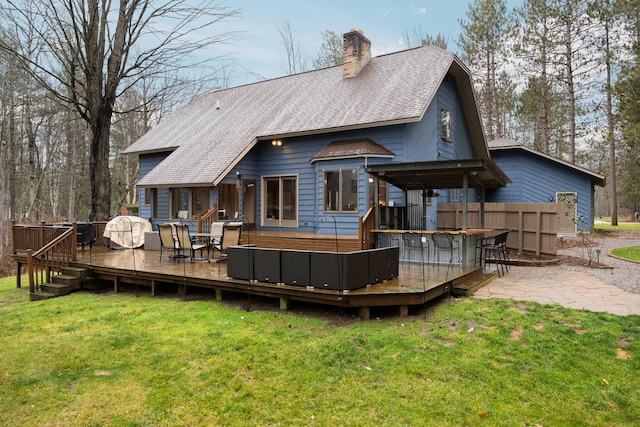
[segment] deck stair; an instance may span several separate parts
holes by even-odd
[[[89,269],[78,267],[64,267],[61,274],[51,276],[51,282],[47,283],[41,285],[40,290],[30,293],[30,300],[35,301],[48,299],[66,295],[81,287],[83,282],[89,276]]]
[[[455,283],[452,290],[452,294],[458,296],[464,296],[466,297],[471,296],[479,289],[483,287],[492,281],[496,278],[496,273],[497,272],[493,271],[489,273],[480,272],[480,273],[467,278],[459,283]]]

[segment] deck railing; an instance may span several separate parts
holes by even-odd
[[[198,216],[198,232],[200,233],[205,232],[209,232],[212,222],[218,221],[218,210],[217,206],[215,206],[203,214]]]
[[[30,292],[32,293],[40,290],[42,284],[50,282],[52,274],[61,274],[64,267],[69,266],[71,262],[76,259],[76,246],[77,225],[74,223],[72,227],[64,227],[62,233],[33,253],[32,249],[26,249],[27,266],[29,280]]]
[[[360,218],[359,225],[359,234],[361,245],[361,249],[368,249],[373,248],[374,244],[371,230],[372,231],[375,227],[375,221],[374,208],[371,206],[364,216]]]

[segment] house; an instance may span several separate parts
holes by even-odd
[[[401,228],[434,228],[438,200],[433,197],[439,188],[462,188],[473,192],[503,186],[510,181],[490,157],[475,99],[470,72],[454,54],[434,46],[426,46],[371,58],[371,43],[362,32],[352,30],[344,35],[344,61],[342,65],[211,92],[179,109],[130,146],[125,152],[139,157],[139,214],[148,218],[168,218],[179,214],[193,218],[215,206],[229,218],[237,217],[261,230],[299,231],[327,234],[357,234],[361,218],[375,205],[377,226],[389,226],[382,220],[385,207],[393,207],[391,216],[402,214]]]
[[[594,202],[595,186],[603,187],[606,183],[603,176],[576,165],[572,164],[506,139],[497,139],[488,143],[491,157],[513,182],[504,187],[488,190],[485,199],[492,202],[559,202],[566,214],[560,214],[558,234],[574,234],[578,231],[592,231],[595,214]]]

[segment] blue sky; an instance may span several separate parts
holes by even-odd
[[[416,31],[434,36],[440,33],[447,39],[449,51],[456,52],[460,25],[459,20],[465,18],[470,0],[416,0],[412,1],[368,0],[326,0],[322,1],[300,0],[240,0],[230,2],[226,5],[243,8],[242,16],[227,23],[228,28],[243,32],[233,46],[219,46],[237,62],[233,72],[232,85],[248,83],[258,80],[252,73],[268,79],[284,75],[284,47],[278,32],[284,20],[288,20],[308,62],[314,59],[322,41],[321,31],[331,30],[341,34],[353,28],[364,31],[365,36],[371,40],[373,56],[405,49],[404,38],[405,31],[412,35]],[[506,0],[509,8],[522,4],[522,0]]]

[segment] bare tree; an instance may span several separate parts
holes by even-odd
[[[68,0],[63,2],[55,0],[4,0],[0,5],[0,22],[15,39],[10,42],[0,39],[0,49],[16,57],[38,82],[63,103],[72,107],[88,125],[90,133],[89,148],[89,170],[91,186],[91,220],[102,220],[110,217],[111,197],[111,179],[109,163],[111,126],[114,115],[120,113],[116,108],[116,100],[128,89],[134,86],[143,78],[153,78],[170,73],[192,74],[194,68],[210,66],[216,58],[198,59],[196,54],[213,45],[229,40],[234,34],[229,32],[216,33],[214,27],[222,21],[237,15],[239,10],[226,6],[223,1],[203,0],[194,5],[183,0],[122,0],[115,2],[108,0]],[[42,52],[42,57],[34,58],[29,51],[19,48],[21,39],[31,36]],[[158,92],[148,99],[153,100],[171,88],[157,86]]]
[[[279,34],[285,50],[285,60],[283,70],[287,75],[290,75],[302,72],[307,71],[308,67],[306,60],[300,44],[295,35],[292,27],[290,21],[285,19],[282,24],[278,29]]]

